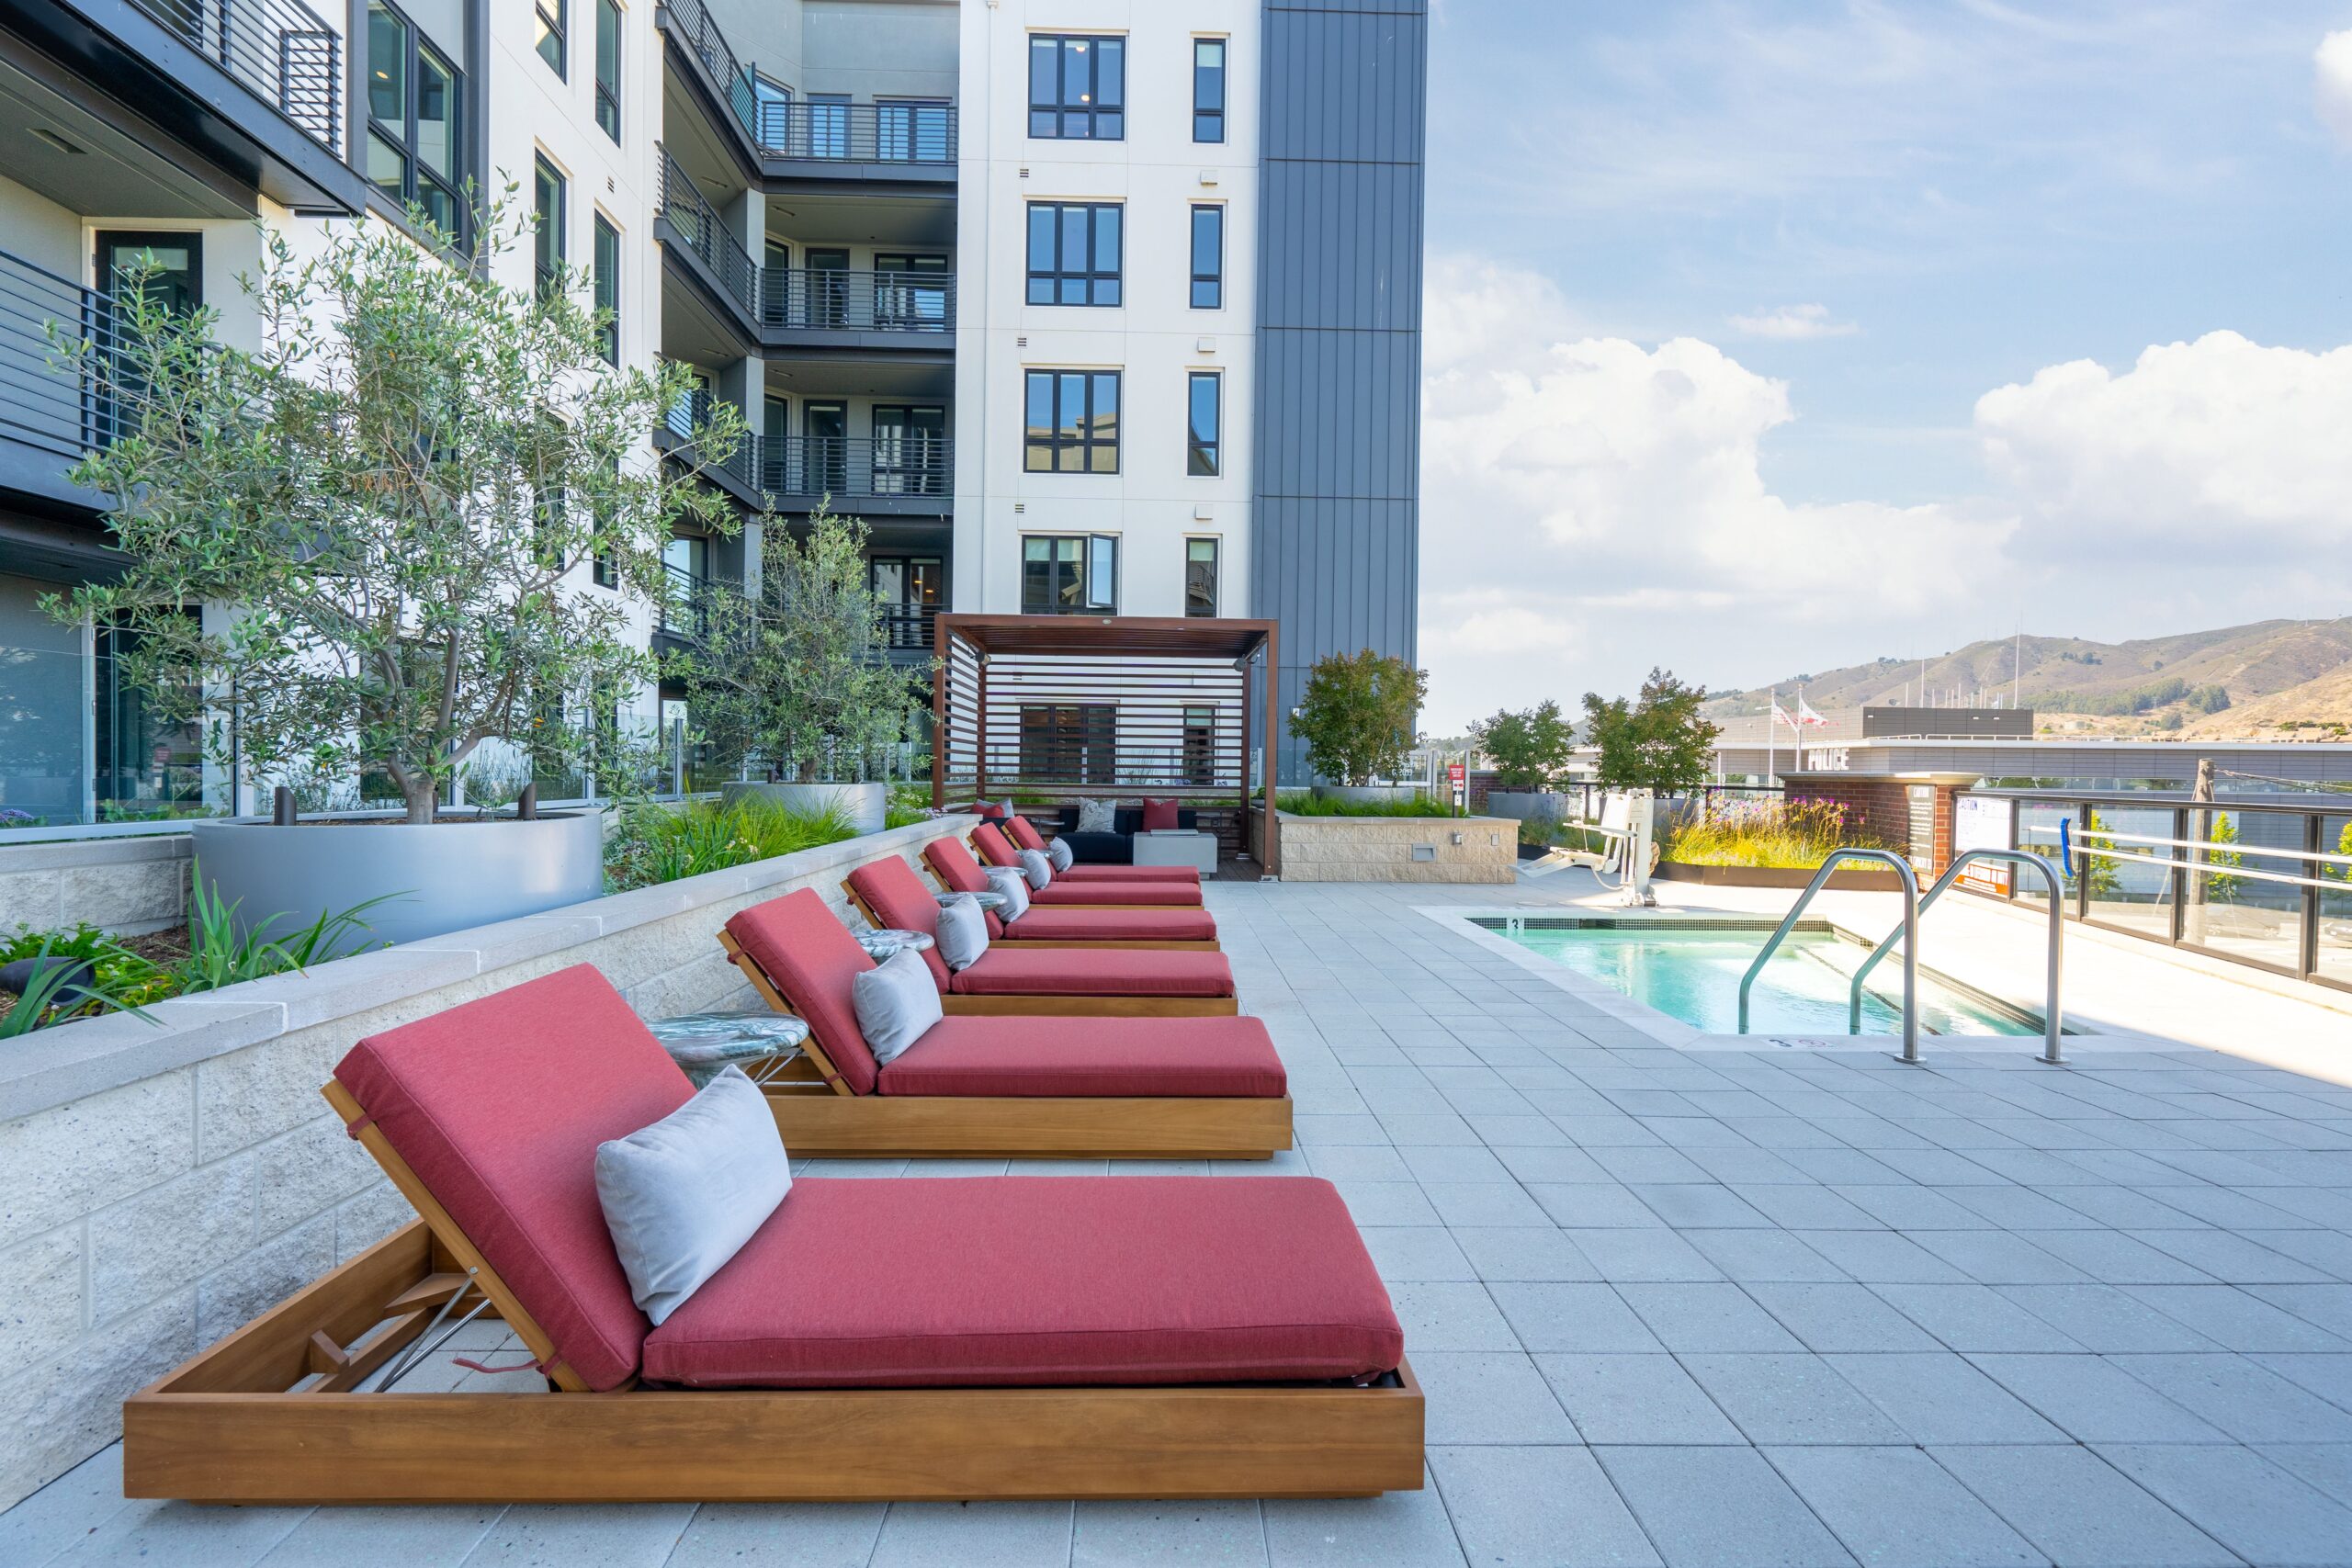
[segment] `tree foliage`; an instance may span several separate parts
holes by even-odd
[[[548,773],[579,770],[618,699],[640,692],[655,668],[631,630],[630,600],[650,604],[663,592],[662,550],[679,524],[728,531],[734,511],[699,473],[733,455],[741,417],[722,406],[671,462],[654,457],[649,441],[690,388],[684,368],[612,369],[604,359],[604,326],[582,276],[563,268],[543,288],[504,287],[501,275],[527,272],[529,230],[510,192],[482,209],[481,265],[465,265],[420,217],[426,244],[377,220],[332,230],[315,254],[299,259],[281,234],[268,238],[261,276],[240,280],[261,325],[257,347],[223,344],[216,311],[174,314],[134,276],[121,293],[115,344],[70,344],[120,433],[74,468],[74,479],[108,498],[123,575],[49,602],[53,614],[139,631],[125,669],[170,720],[209,719],[212,750],[225,761],[232,716],[243,762],[265,783],[302,771],[388,779],[414,821],[430,821],[441,791],[485,739],[511,740]],[[589,587],[591,560],[618,593]]]
[[[820,507],[803,537],[795,538],[781,520],[769,520],[756,598],[728,585],[711,590],[700,605],[699,634],[671,667],[686,686],[691,712],[718,760],[732,769],[755,761],[773,775],[812,781],[827,770],[838,776],[861,772],[876,750],[908,738],[921,705],[910,672],[888,663],[883,605],[868,583],[865,525]]]
[[[1645,789],[1666,795],[1703,784],[1712,768],[1712,750],[1719,728],[1702,717],[1699,710],[1708,695],[1703,688],[1686,686],[1669,672],[1655,667],[1632,702],[1623,697],[1606,699],[1589,692],[1583,699],[1589,739],[1600,751],[1596,773],[1603,788]]]
[[[1575,746],[1574,726],[1563,716],[1558,702],[1548,699],[1523,713],[1505,710],[1472,727],[1472,742],[1496,764],[1498,786],[1509,791],[1542,791],[1553,788],[1568,768]]]
[[[1382,774],[1395,775],[1414,742],[1418,715],[1427,694],[1428,676],[1403,660],[1365,649],[1353,655],[1331,654],[1318,660],[1310,671],[1297,712],[1289,718],[1290,732],[1307,745],[1307,762],[1317,774],[1349,786],[1363,786]]]

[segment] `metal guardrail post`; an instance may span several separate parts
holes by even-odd
[[[2063,1031],[2061,1007],[2064,915],[2059,902],[2063,885],[2058,873],[2044,857],[2025,851],[1981,848],[1966,851],[1956,856],[1918,902],[1917,914],[1922,917],[1970,863],[1981,860],[2005,861],[2041,871],[2049,894],[2049,915],[2043,1062],[2062,1066],[2061,1037]],[[1871,969],[1886,955],[1899,937],[1906,942],[1906,969],[1910,959],[1909,944],[1916,942],[1916,921],[1910,921],[1888,934],[1857,968],[1849,986],[1849,1030],[1859,1034],[1863,982]],[[1906,973],[1906,999],[1914,981]]]
[[[1751,988],[1759,972],[1795,925],[1806,907],[1841,863],[1850,860],[1873,860],[1886,863],[1897,872],[1904,897],[1904,914],[1901,931],[1905,938],[1902,1061],[1913,1064],[1919,1062],[1918,1024],[1917,998],[1918,890],[1914,871],[1908,862],[1892,852],[1873,848],[1842,847],[1831,852],[1758,953],[1742,978],[1738,991],[1738,1032],[1748,1032]]]

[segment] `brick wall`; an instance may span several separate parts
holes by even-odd
[[[1953,801],[1962,785],[1947,784],[1920,784],[1898,779],[1792,779],[1786,787],[1790,802],[1818,802],[1844,806],[1849,824],[1881,841],[1908,849],[1912,847],[1911,789],[1923,786],[1934,792],[1932,846],[1928,875],[1939,874],[1949,863],[1951,853]]]

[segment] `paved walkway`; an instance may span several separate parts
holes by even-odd
[[[1339,1183],[1391,1286],[1429,1401],[1429,1488],[1361,1503],[211,1511],[122,1501],[111,1450],[0,1518],[0,1562],[242,1563],[915,1565],[1256,1564],[1283,1568],[1620,1564],[2310,1563],[2352,1560],[2352,1090],[2189,1046],[2085,1051],[2073,1067],[2041,1067],[2020,1040],[1902,1067],[1882,1050],[1678,1049],[1419,912],[1421,906],[1559,902],[1591,886],[1557,877],[1490,889],[1224,885],[1210,891],[1250,1009],[1268,1019],[1291,1070],[1302,1148],[1280,1165]],[[906,1166],[816,1166],[885,1178]]]

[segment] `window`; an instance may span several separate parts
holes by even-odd
[[[371,0],[368,9],[368,120],[363,155],[366,176],[382,194],[401,208],[419,207],[426,219],[462,245],[469,237],[470,214],[459,197],[463,76],[424,40],[412,22],[387,0]]]
[[[1184,712],[1182,749],[1182,768],[1185,782],[1195,787],[1205,788],[1214,786],[1218,747],[1216,709],[1205,707],[1187,707]]]
[[[755,121],[755,140],[764,149],[783,149],[787,145],[793,97],[791,88],[763,74],[754,73],[750,77]]]
[[[1031,370],[1026,375],[1026,472],[1114,474],[1119,471],[1118,418],[1120,375],[1117,371]]]
[[[1116,706],[1109,704],[1024,705],[1020,708],[1020,774],[1024,780],[1077,782],[1105,786],[1117,783],[1116,734]]]
[[[1192,208],[1191,240],[1191,283],[1190,304],[1193,309],[1208,310],[1222,309],[1222,264],[1224,249],[1223,207],[1215,205],[1196,205]]]
[[[597,13],[595,60],[595,122],[617,144],[620,141],[620,82],[621,12],[616,0],[596,0]]]
[[[876,102],[876,156],[883,162],[940,163],[953,160],[952,104],[944,99],[899,99]]]
[[[535,158],[534,210],[536,218],[535,250],[537,285],[542,298],[555,288],[566,257],[566,180],[543,156]]]
[[[814,159],[846,160],[852,156],[851,96],[846,93],[810,94],[808,102],[808,143],[801,154]]]
[[[566,75],[566,23],[568,0],[535,0],[536,23],[535,50],[543,60],[560,76]]]
[[[1027,304],[1120,306],[1123,239],[1123,209],[1117,204],[1032,203],[1029,207]]]
[[[600,329],[604,358],[616,367],[620,362],[620,333],[618,318],[619,285],[619,234],[600,212],[594,219],[593,266],[594,303],[601,317]]]
[[[1217,615],[1220,543],[1216,538],[1190,538],[1186,542],[1185,574],[1185,616],[1190,617],[1213,617]]]
[[[1220,457],[1221,407],[1221,374],[1216,372],[1193,372],[1189,375],[1188,418],[1188,476],[1193,477],[1216,477],[1221,471]]]
[[[1033,36],[1030,40],[1030,134],[1033,138],[1119,140],[1124,136],[1124,39],[1118,38]]]
[[[1222,39],[1199,39],[1194,42],[1193,140],[1199,143],[1221,143],[1226,141],[1225,119],[1226,83],[1226,42]]]
[[[1048,615],[1117,614],[1118,539],[1112,536],[1028,536],[1023,539],[1022,613]]]

